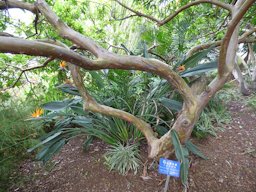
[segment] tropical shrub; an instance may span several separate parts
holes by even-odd
[[[122,174],[123,175],[127,174],[129,171],[133,171],[135,175],[136,174],[141,163],[139,153],[138,144],[134,144],[130,145],[129,144],[125,146],[123,144],[119,143],[115,144],[117,145],[111,147],[105,154],[105,157],[106,163],[110,170],[115,170]]]

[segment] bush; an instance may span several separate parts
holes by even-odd
[[[138,144],[135,144],[123,146],[121,143],[118,144],[114,146],[110,146],[112,147],[106,152],[105,157],[106,163],[110,169],[111,170],[115,170],[119,172],[120,174],[124,175],[128,173],[129,171],[133,171],[135,175],[136,174],[141,163],[140,159],[139,152]]]

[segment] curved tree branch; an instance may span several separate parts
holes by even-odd
[[[177,10],[172,14],[158,23],[159,26],[161,26],[165,24],[170,21],[175,17],[181,12],[186,9],[192,6],[193,6],[204,3],[209,3],[223,8],[229,11],[230,12],[232,12],[233,8],[233,6],[219,1],[217,0],[196,0],[198,1],[194,1],[189,3],[182,7]]]
[[[33,13],[36,13],[37,11],[36,6],[35,8],[34,4],[20,1],[14,0],[1,0],[0,3],[0,10],[3,10],[11,8],[18,8],[30,11]]]
[[[59,19],[57,15],[54,13],[46,2],[42,0],[38,0],[36,4],[36,5],[39,10],[45,17],[48,21],[58,32],[63,38],[67,39],[76,44],[80,46],[81,49],[83,49],[87,50],[97,57],[98,57],[107,51],[98,45],[92,40],[91,39],[86,37],[74,30],[67,26],[63,21]]]
[[[220,40],[218,41],[212,42],[204,44],[198,45],[192,48],[188,51],[187,56],[188,57],[192,56],[193,54],[199,51],[210,48],[211,47],[217,47],[221,46],[222,41]],[[254,38],[246,38],[241,37],[241,39],[240,37],[238,41],[239,45],[241,43],[251,43],[256,42],[256,39]]]
[[[157,139],[154,135],[154,133],[150,125],[144,121],[127,112],[100,104],[95,101],[90,95],[87,91],[84,85],[82,76],[81,75],[79,69],[79,67],[71,64],[69,64],[69,68],[71,72],[72,78],[74,82],[85,102],[84,103],[84,109],[93,112],[104,114],[104,115],[116,117],[122,119],[126,121],[134,124],[136,128],[142,132],[145,136],[148,142],[149,146]]]
[[[14,37],[14,35],[4,32],[0,32],[0,36],[13,37]]]
[[[236,37],[238,34],[238,27],[237,27],[242,18],[246,12],[251,6],[255,1],[256,0],[247,0],[241,7],[239,6],[240,7],[235,6],[236,9],[235,10],[233,14],[232,19],[228,26],[227,31],[221,45],[219,60],[218,71],[220,77],[231,72],[233,68],[236,49],[236,47],[238,46],[233,47],[230,43],[232,40],[233,44],[236,44]],[[233,54],[228,56],[230,57],[227,57],[227,52],[231,53]],[[234,61],[229,61],[229,59],[230,58]],[[238,0],[239,5],[241,4],[240,0],[239,2]],[[235,49],[234,51],[229,51],[233,49]],[[235,33],[234,34],[235,29],[237,32]],[[233,39],[232,37],[233,35]]]
[[[133,15],[129,15],[122,18],[118,18],[111,16],[114,18],[110,20],[113,21],[122,21],[132,17],[136,17],[138,15],[135,14],[131,14]]]
[[[38,0],[37,6],[40,11],[47,19],[53,26],[53,27],[57,29],[60,35],[70,40],[78,45],[83,48],[93,53],[98,59],[93,62],[94,67],[106,68],[113,69],[128,69],[126,70],[132,69],[145,71],[154,73],[166,79],[170,83],[177,89],[184,99],[184,104],[195,103],[195,98],[191,90],[184,80],[177,74],[169,68],[169,66],[160,61],[153,59],[147,59],[135,56],[123,56],[112,53],[104,49],[99,46],[92,40],[84,36],[70,28],[58,18],[58,17],[43,0]],[[73,64],[75,62],[69,61]]]
[[[219,64],[218,69],[219,75],[211,82],[206,90],[200,95],[199,100],[201,101],[199,104],[199,110],[203,109],[213,95],[224,85],[232,71],[234,67],[235,57],[238,44],[238,35],[239,23],[242,18],[246,12],[255,1],[256,0],[248,0],[245,2],[241,0],[239,0],[235,5],[232,16],[232,19],[229,25],[228,24],[228,29],[222,43],[219,60]],[[228,52],[228,57],[227,55]]]
[[[168,65],[158,60],[154,59],[148,59],[137,56],[121,56],[116,54],[110,53],[103,58],[100,58],[95,60],[91,60],[71,50],[58,46],[49,43],[27,40],[9,37],[0,37],[0,52],[9,53],[20,54],[24,54],[37,56],[52,57],[61,59],[69,62],[88,70],[111,69],[139,70],[153,73],[160,76],[164,78],[171,84],[174,86],[184,99],[184,103],[188,106],[191,102],[194,104],[196,99],[192,92],[190,88],[182,78],[178,74],[171,70]]]
[[[253,28],[245,32],[241,35],[240,40],[244,40],[245,39],[249,36],[255,32],[256,32],[256,27]]]
[[[164,19],[163,20],[159,20],[149,15],[144,14],[129,7],[122,3],[118,0],[115,0],[118,4],[125,8],[134,13],[138,16],[140,17],[144,17],[152,21],[157,23],[158,26],[161,26],[169,22],[170,21],[179,14],[179,13],[192,6],[204,3],[209,3],[223,8],[229,11],[230,12],[232,12],[233,8],[233,6],[219,1],[217,0],[199,0],[191,2],[182,7],[181,7],[172,14]]]

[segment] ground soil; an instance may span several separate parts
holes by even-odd
[[[131,173],[126,176],[120,176],[117,172],[109,172],[104,163],[103,155],[108,147],[99,141],[95,141],[89,152],[85,153],[82,149],[83,138],[78,138],[69,142],[63,149],[52,161],[45,166],[43,166],[36,162],[29,160],[23,163],[19,170],[23,176],[22,183],[14,183],[10,190],[13,192],[106,192],[159,192],[163,190],[165,176],[157,174],[157,165],[153,166],[153,170],[148,170],[148,176],[146,180],[142,180],[143,168],[136,176]],[[189,175],[189,187],[188,191],[195,192],[256,192],[256,116],[256,112],[236,102],[231,102],[228,107],[232,116],[232,122],[224,127],[224,131],[219,131],[217,137],[210,137],[196,142],[203,153],[209,157],[209,160],[203,160],[193,156],[191,158],[191,165]],[[182,191],[182,187],[179,179],[171,178],[169,191]]]

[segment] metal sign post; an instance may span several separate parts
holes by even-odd
[[[167,192],[169,184],[170,178],[170,176],[179,177],[180,173],[180,162],[167,159],[163,158],[160,158],[159,167],[160,168],[158,170],[160,174],[164,174],[167,175],[167,178],[165,183],[164,192]]]
[[[170,176],[168,175],[165,183],[164,192],[167,192],[169,184],[170,178]]]

